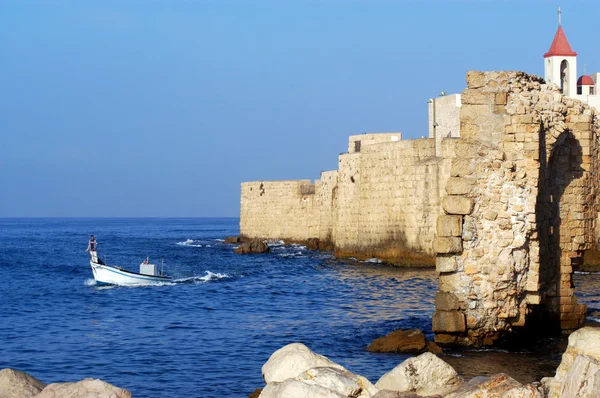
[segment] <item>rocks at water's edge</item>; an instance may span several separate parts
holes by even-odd
[[[86,398],[90,397],[101,398],[131,398],[132,394],[126,390],[112,385],[97,379],[87,379],[74,383],[55,383],[47,385],[34,377],[24,372],[8,368],[0,370],[0,398],[58,398],[62,397],[75,398]]]
[[[276,351],[262,368],[266,384],[259,397],[264,398],[287,397],[310,398],[314,397],[329,398],[349,397],[360,398],[405,398],[428,397],[463,398],[547,398],[600,398],[600,328],[585,327],[569,336],[569,344],[555,377],[545,378],[540,382],[524,385],[507,375],[501,373],[486,377],[476,377],[465,383],[451,366],[433,354],[427,353],[406,360],[381,377],[375,385],[362,376],[354,374],[323,356],[315,353],[302,344],[296,343],[288,345]]]
[[[224,243],[229,244],[237,244],[242,243],[242,241],[241,237],[237,236],[228,236],[224,239]]]
[[[25,398],[34,397],[43,390],[46,384],[24,372],[13,369],[8,368],[0,370],[0,397],[5,398]]]
[[[367,350],[371,352],[404,353],[416,353],[431,352],[435,354],[442,354],[442,349],[434,343],[429,341],[421,330],[413,329],[404,331],[400,329],[389,333],[388,335],[376,339],[368,346]]]
[[[235,253],[240,254],[250,254],[265,253],[269,253],[270,249],[266,242],[262,240],[258,239],[253,239],[243,243],[238,246],[234,251]]]

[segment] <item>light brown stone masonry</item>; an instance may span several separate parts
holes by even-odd
[[[369,135],[364,135],[366,142],[359,145],[351,144],[350,148],[360,147],[360,151],[339,155],[339,170],[323,173],[314,185],[314,193],[306,193],[311,181],[261,181],[242,184],[241,215],[241,234],[247,237],[254,237],[300,241],[315,238],[332,243],[338,255],[362,258],[376,257],[390,262],[414,265],[434,264],[433,244],[437,217],[441,211],[441,196],[445,182],[450,174],[450,167],[456,138],[442,141],[443,157],[435,157],[432,139],[401,141],[393,139],[395,133],[387,133],[379,138]],[[350,142],[356,142],[362,135],[350,137]]]
[[[586,307],[577,304],[571,278],[574,265],[582,261],[583,251],[594,245],[598,202],[598,122],[592,109],[577,101],[563,97],[557,87],[545,85],[542,79],[519,72],[468,72],[467,88],[462,95],[460,142],[456,145],[445,197],[441,203],[445,214],[438,218],[438,231],[435,248],[438,253],[436,263],[442,294],[432,323],[437,342],[444,344],[488,345],[517,331],[555,332],[572,330],[582,325]],[[457,217],[462,228],[455,227]]]

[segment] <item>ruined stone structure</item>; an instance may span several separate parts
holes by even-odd
[[[511,331],[527,331],[534,327],[547,332],[574,329],[582,325],[586,306],[577,304],[572,283],[573,266],[582,261],[583,252],[596,242],[596,220],[598,213],[599,124],[596,111],[580,101],[563,96],[557,85],[546,85],[542,79],[519,72],[469,72],[467,76],[468,88],[463,92],[460,119],[461,138],[456,146],[449,179],[445,188],[447,195],[442,201],[443,213],[438,219],[434,246],[437,253],[436,266],[440,276],[440,290],[436,297],[436,312],[432,321],[436,342],[444,344],[489,345]]]

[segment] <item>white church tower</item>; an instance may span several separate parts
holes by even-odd
[[[544,79],[549,83],[553,83],[557,85],[561,88],[563,94],[569,97],[575,97],[577,94],[577,53],[572,50],[561,25],[561,10],[559,7],[558,12],[558,29],[548,52],[544,54]]]

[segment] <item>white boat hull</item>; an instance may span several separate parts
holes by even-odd
[[[146,275],[129,271],[119,268],[100,264],[90,261],[90,265],[92,269],[94,277],[97,283],[125,286],[148,285],[160,284],[165,282],[169,282],[171,278],[167,276],[158,276]]]

